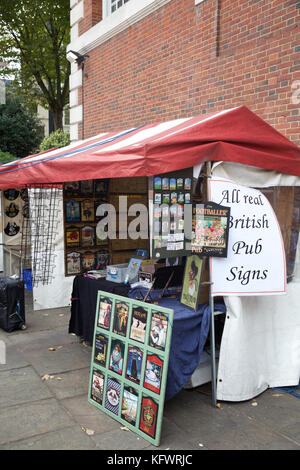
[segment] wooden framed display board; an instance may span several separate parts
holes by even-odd
[[[108,264],[120,264],[127,263],[135,255],[137,248],[149,250],[148,228],[142,224],[137,224],[141,235],[139,239],[131,239],[127,232],[130,225],[137,217],[137,213],[129,211],[136,204],[142,205],[146,209],[148,205],[148,182],[147,177],[136,177],[134,178],[119,178],[66,182],[63,187],[64,215],[65,271],[65,276],[74,276],[90,270],[104,270]],[[107,219],[107,212],[102,213],[99,209],[103,204],[109,204],[113,206],[115,213],[110,216],[115,221],[116,237],[111,239],[107,238],[103,240],[98,236],[97,225],[102,221]]]
[[[161,431],[172,330],[174,311],[159,306],[102,291],[98,291],[89,387],[88,401],[95,406],[156,446],[160,444]]]

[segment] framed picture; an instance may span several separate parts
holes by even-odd
[[[144,380],[144,387],[158,394],[160,393],[161,383],[163,368],[163,360],[155,354],[148,354],[146,360],[146,366]]]
[[[119,411],[120,403],[120,399],[121,385],[119,381],[113,378],[109,377],[107,383],[106,391],[105,408],[109,410],[112,413],[118,415]]]
[[[128,320],[129,312],[129,304],[126,302],[116,302],[115,305],[114,317],[113,330],[114,333],[124,336],[126,336]]]
[[[130,333],[130,338],[136,341],[143,343],[145,342],[145,335],[147,320],[148,311],[142,307],[133,305],[132,310],[131,322]]]
[[[167,336],[168,324],[168,317],[164,314],[157,311],[152,312],[150,329],[149,336],[149,345],[154,348],[164,351],[165,349]]]
[[[94,181],[92,180],[85,180],[80,182],[80,191],[81,195],[86,196],[84,195],[92,196],[94,193]]]
[[[153,399],[149,397],[143,397],[142,400],[140,418],[139,429],[151,437],[154,438],[156,434],[156,428],[158,412],[158,406],[157,402]]]
[[[74,251],[70,253],[67,253],[66,266],[66,271],[68,275],[72,275],[79,274],[81,271],[81,254],[78,252]]]
[[[69,226],[71,227],[67,227],[65,231],[66,237],[66,247],[79,247],[80,245],[80,230],[78,227],[74,226]]]
[[[201,280],[203,268],[203,261],[197,254],[186,257],[186,262],[183,283],[181,297],[181,303],[191,308],[196,311],[198,306],[200,291]]]
[[[108,345],[108,337],[102,334],[97,334],[95,337],[95,342],[94,359],[95,363],[105,366],[106,364],[107,353]]]
[[[72,181],[70,182],[65,182],[64,185],[64,191],[67,197],[68,196],[80,196],[80,182],[78,181]]]
[[[125,377],[130,380],[136,383],[136,384],[140,384],[141,378],[141,372],[143,356],[143,352],[138,347],[134,346],[128,346],[127,362],[126,367]]]
[[[193,253],[197,253],[201,256],[227,257],[228,241],[230,214],[230,207],[222,206],[213,202],[205,202],[204,204],[193,206],[193,221],[194,239],[192,240],[191,247]]]
[[[133,388],[128,386],[124,386],[122,401],[122,406],[121,415],[122,419],[123,419],[128,422],[135,427],[137,415],[138,399],[138,395],[137,391]]]
[[[112,302],[110,298],[108,297],[100,297],[98,316],[97,322],[97,326],[104,329],[108,330],[110,329],[110,325],[112,312]]]
[[[125,345],[121,340],[117,339],[113,339],[111,342],[111,348],[109,362],[109,369],[114,372],[120,375],[122,375],[124,361],[124,357]]]
[[[92,226],[85,226],[81,228],[81,246],[84,247],[91,247],[95,245],[95,228]]]
[[[109,179],[98,179],[96,180],[95,181],[95,194],[96,196],[105,194],[108,190]]]
[[[96,262],[95,269],[98,270],[104,270],[109,263],[110,257],[110,255],[108,251],[100,251],[96,253]]]
[[[94,270],[95,266],[95,253],[89,252],[84,252],[86,253],[82,253],[81,258],[82,271],[85,271]]]
[[[155,177],[154,180],[154,189],[160,191],[162,188],[162,182],[160,177]]]
[[[66,222],[80,222],[81,220],[80,203],[79,201],[71,200],[67,202],[66,201],[65,207],[66,209],[65,214],[66,218]]]
[[[95,219],[95,214],[94,201],[91,199],[86,199],[81,202],[81,221],[84,222],[93,222]]]
[[[104,379],[105,379],[104,375],[101,371],[94,369],[93,368],[92,377],[92,383],[90,397],[92,400],[101,405],[103,402],[104,383]]]

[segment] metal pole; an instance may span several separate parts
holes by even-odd
[[[217,402],[216,397],[216,365],[215,342],[215,334],[214,311],[214,300],[212,294],[212,283],[211,270],[210,257],[208,257],[208,263],[209,281],[210,285],[209,290],[209,298],[210,316],[211,314],[210,321],[210,327],[211,361],[211,372],[212,394],[212,406],[216,406]],[[211,176],[211,162],[207,162],[207,196],[209,193],[208,189],[209,179]]]
[[[212,394],[212,403],[215,407],[217,403],[216,396],[216,371],[215,338],[215,334],[214,311],[214,300],[211,291],[212,288],[211,273],[210,258],[208,258],[209,268],[209,279],[210,283],[209,292],[209,302],[211,318],[210,319],[210,332],[211,354],[211,372]]]

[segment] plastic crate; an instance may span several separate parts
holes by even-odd
[[[32,291],[32,273],[31,269],[23,269],[23,277],[24,285],[25,289]]]

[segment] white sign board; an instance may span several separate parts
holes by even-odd
[[[228,258],[210,258],[211,267],[212,296],[227,295],[247,296],[254,295],[277,295],[286,293],[286,267],[284,246],[280,228],[275,214],[272,207],[266,197],[258,190],[239,185],[234,182],[220,178],[213,177],[209,181],[209,200],[231,208],[228,244]]]

